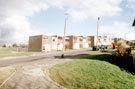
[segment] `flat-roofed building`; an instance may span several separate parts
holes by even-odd
[[[87,37],[83,37],[83,48],[89,48],[88,39]]]
[[[78,36],[67,36],[69,37],[69,43],[70,41],[69,45],[69,48],[72,49],[80,49],[79,38]]]
[[[70,41],[69,37],[66,37],[65,40],[65,50],[69,50],[70,48]]]
[[[56,36],[58,35],[52,36],[42,35],[39,35],[35,36],[30,36],[29,38],[29,42],[28,51],[40,51],[38,52],[46,51],[44,52],[53,51],[57,51],[58,50],[59,51],[63,49],[63,37],[61,36]],[[69,49],[69,39],[70,38],[66,37],[65,42],[65,48],[66,50]]]
[[[51,51],[58,51],[56,50],[61,51],[63,48],[63,38],[64,37],[55,35],[53,36],[42,35],[38,35],[36,36],[30,36],[29,38],[29,42],[28,51],[41,51],[39,52],[44,51],[46,52]],[[66,36],[65,39],[65,50],[74,49],[89,48],[91,47],[92,43],[91,41],[93,41],[91,37],[77,36]]]
[[[56,36],[52,36],[52,50],[58,50],[59,51],[63,49],[63,37],[61,36],[54,35]]]
[[[63,49],[63,37],[62,36],[58,36],[58,41],[57,46],[58,44],[58,49],[59,51]]]
[[[88,42],[88,38],[83,36],[79,36],[79,40],[80,48],[89,48]]]
[[[91,40],[91,47],[96,46],[96,44],[99,46],[103,45],[106,46],[111,46],[113,41],[112,40],[110,37],[104,36],[98,36],[98,40],[97,42],[97,37],[95,36],[89,36]]]
[[[50,43],[52,51],[54,51],[58,50],[58,36],[51,36],[51,43]]]
[[[88,48],[92,48],[93,46],[92,47],[92,43],[91,40],[92,42],[92,37],[88,36],[87,36]]]
[[[30,36],[29,38],[29,42],[28,51],[40,51],[38,52],[47,51],[51,51],[51,37],[46,35],[38,35],[36,36]]]
[[[83,47],[83,36],[79,36],[79,48],[82,49]]]

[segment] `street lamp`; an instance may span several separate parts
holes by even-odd
[[[100,17],[98,17],[97,22],[97,37],[96,46],[98,49],[98,36],[99,24]]]
[[[64,13],[65,16],[65,20],[64,29],[63,42],[63,46],[61,58],[64,58],[65,44],[65,40],[66,30],[66,26],[68,13]]]

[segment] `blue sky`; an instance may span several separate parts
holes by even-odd
[[[46,11],[41,11],[41,12],[36,14],[33,16],[29,17],[30,23],[30,25],[32,29],[36,29],[40,30],[41,34],[54,34],[61,35],[63,34],[64,26],[64,22],[65,18],[64,14],[64,10],[59,9],[55,8],[51,8]],[[67,35],[93,35],[95,34],[96,26],[96,20],[90,19],[88,17],[88,19],[84,21],[80,21],[80,22],[72,20],[69,16],[67,22]]]
[[[40,35],[38,34],[47,35],[63,35],[64,25],[64,20],[65,18],[64,13],[66,12],[69,14],[67,22],[67,35],[81,35],[86,36],[95,35],[96,33],[96,29],[97,17],[100,17],[100,20],[99,35],[106,35],[112,37],[119,37],[124,38],[128,40],[135,40],[135,28],[133,27],[132,26],[133,20],[135,16],[135,0],[83,0],[39,0],[0,0],[0,43],[21,43],[28,42],[28,37],[32,35]]]
[[[34,15],[29,17],[30,25],[30,26],[32,29],[36,29],[40,30],[41,34],[54,34],[61,35],[63,34],[64,24],[64,18],[65,20],[64,12],[66,12],[66,9],[50,8],[49,9],[45,11],[41,11],[38,13],[34,14]],[[67,35],[82,35],[86,36],[95,35],[96,33],[96,19],[91,18],[93,17],[88,17],[88,18],[82,21],[78,21],[74,20],[69,16],[68,18],[67,25]],[[123,1],[119,6],[121,9],[122,7],[122,12],[120,12],[117,16],[107,17],[100,17],[100,26],[104,25],[111,26],[115,21],[124,22],[129,24],[129,29],[130,29],[134,28],[131,26],[133,21],[134,15],[135,17],[134,12],[135,10],[134,10],[130,8],[126,7],[127,3],[127,1]],[[107,35],[106,33],[102,32],[101,31],[100,35]],[[108,30],[109,32],[109,29]]]

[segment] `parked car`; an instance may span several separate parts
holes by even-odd
[[[93,46],[93,51],[101,49],[107,49],[109,47],[106,45],[99,45],[97,46]]]

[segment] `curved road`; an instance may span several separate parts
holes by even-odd
[[[90,51],[90,49],[84,49],[82,50],[77,50],[65,52],[65,58],[63,59],[60,58],[61,54],[60,52],[52,53],[46,53],[41,55],[18,58],[3,60],[0,61],[0,67],[11,66],[15,67],[17,71],[14,76],[5,83],[0,89],[61,89],[61,88],[50,81],[49,81],[47,76],[43,73],[43,69],[47,68],[58,63],[63,63],[61,62],[69,61],[75,59],[76,59],[83,56],[88,56],[86,55],[81,55]]]

